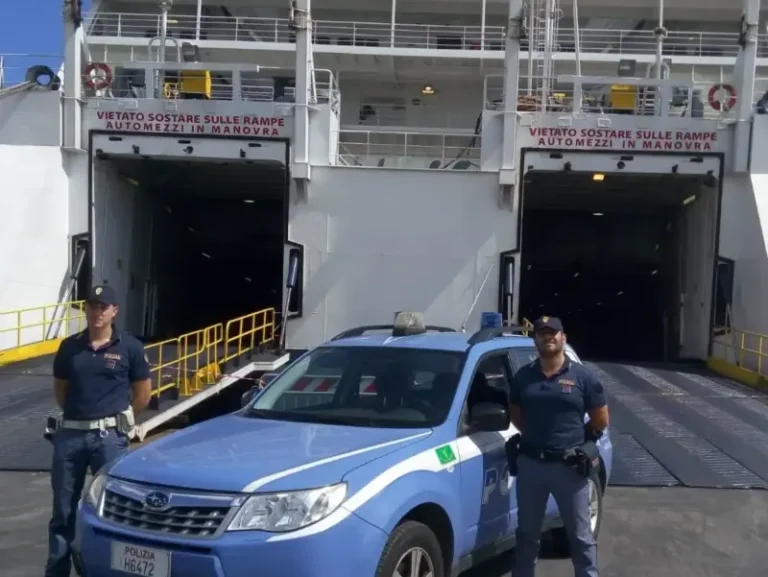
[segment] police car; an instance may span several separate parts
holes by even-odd
[[[424,325],[422,315],[403,312],[392,326],[359,327],[344,333],[298,358],[237,412],[190,427],[127,454],[94,477],[79,506],[76,549],[85,577],[250,577],[254,575],[302,577],[402,575],[446,577],[513,546],[516,515],[514,481],[509,475],[504,442],[516,433],[507,414],[508,385],[515,370],[536,356],[532,339],[500,328],[485,328],[472,335]],[[593,532],[599,531],[603,492],[611,474],[612,452],[608,433],[600,441],[602,473],[591,481],[591,512]],[[550,499],[545,530],[553,532],[555,546],[564,547],[566,541],[555,503]],[[580,362],[571,348],[568,356]]]

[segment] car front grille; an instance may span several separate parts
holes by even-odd
[[[210,537],[214,536],[230,512],[230,508],[224,507],[199,506],[195,507],[174,507],[159,512],[148,509],[142,502],[106,489],[102,515],[108,521],[125,526],[150,531],[172,535],[180,535],[192,537]]]

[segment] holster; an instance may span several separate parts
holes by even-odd
[[[49,442],[53,443],[53,439],[59,427],[59,420],[55,417],[48,417],[46,423],[46,427],[44,431],[43,436]]]
[[[566,463],[573,466],[581,476],[588,478],[599,471],[600,465],[600,456],[597,444],[593,441],[588,441],[573,450],[572,454],[567,457]]]
[[[518,433],[506,441],[505,446],[509,470],[509,475],[513,477],[518,475],[517,467],[517,460],[520,450],[521,435]]]
[[[129,435],[135,426],[135,419],[133,410],[130,406],[129,408],[121,412],[116,415],[117,427],[116,427],[118,432],[125,435]]]

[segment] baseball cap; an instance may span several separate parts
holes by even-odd
[[[562,321],[558,317],[542,316],[537,319],[534,323],[534,331],[537,332],[542,330],[547,329],[557,332],[564,332]]]
[[[86,302],[99,303],[106,305],[117,305],[117,296],[115,290],[111,287],[107,285],[99,285],[92,287]]]

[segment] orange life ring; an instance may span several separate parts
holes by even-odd
[[[737,102],[736,91],[733,86],[726,84],[715,84],[710,89],[708,93],[708,104],[716,111],[722,111],[727,112],[734,108]],[[720,91],[725,91],[728,95],[724,102],[715,98]]]
[[[105,89],[111,85],[113,78],[111,69],[107,64],[96,62],[94,63],[90,63],[86,66],[83,74],[85,86],[93,90],[101,90]]]

